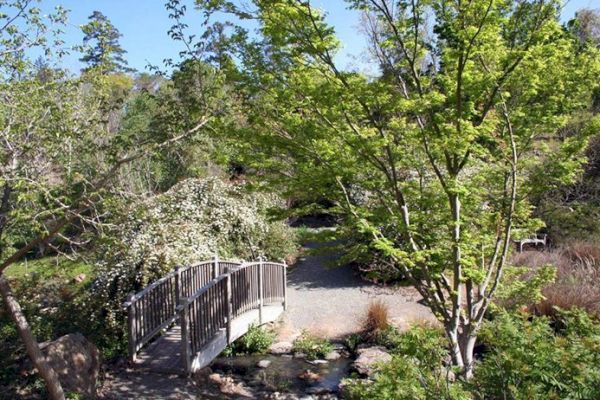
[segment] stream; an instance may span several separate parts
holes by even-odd
[[[349,375],[351,360],[342,356],[338,360],[310,362],[304,359],[294,358],[290,355],[251,355],[249,356],[221,357],[216,359],[211,366],[212,371],[232,378],[236,381],[241,381],[248,387],[264,394],[278,392],[299,395],[320,395],[329,394],[329,398],[337,398],[330,395],[338,392],[341,380]],[[269,365],[265,368],[258,367],[259,362]]]

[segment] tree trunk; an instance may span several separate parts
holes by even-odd
[[[475,334],[471,334],[467,333],[461,337],[460,344],[461,342],[461,349],[463,361],[463,366],[461,374],[464,378],[464,379],[468,380],[473,377],[474,357],[474,349],[476,342],[477,338]]]
[[[467,333],[471,331],[466,327],[462,326],[461,328],[464,332],[460,332],[446,328],[446,334],[450,343],[451,356],[453,364],[461,369],[460,376],[467,381],[473,377],[474,355],[474,349],[476,342],[476,335],[472,333]]]
[[[48,363],[42,353],[26,319],[18,302],[14,295],[6,278],[0,274],[0,293],[6,308],[14,321],[20,336],[26,347],[27,352],[34,365],[45,382],[50,399],[55,400],[64,400],[65,396],[57,374]]]

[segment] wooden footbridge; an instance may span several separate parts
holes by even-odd
[[[192,373],[207,365],[229,344],[244,334],[252,324],[262,324],[276,320],[286,308],[286,264],[271,262],[243,262],[223,261],[216,259],[202,262],[183,268],[178,268],[136,294],[131,294],[125,305],[128,316],[128,336],[130,357],[137,367],[165,373]]]

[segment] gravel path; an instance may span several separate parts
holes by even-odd
[[[349,266],[333,268],[326,265],[335,258],[336,254],[314,254],[310,253],[300,259],[288,274],[288,309],[284,315],[284,322],[280,330],[281,340],[292,338],[305,329],[319,335],[333,339],[359,331],[361,319],[371,301],[375,299],[384,301],[389,307],[391,322],[400,329],[405,329],[412,323],[419,321],[436,321],[427,307],[418,302],[421,298],[413,287],[383,288],[362,281]],[[318,243],[310,243],[305,246],[311,250],[320,247]]]

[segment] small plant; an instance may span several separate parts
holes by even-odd
[[[260,327],[261,326],[251,325],[248,330],[248,332],[233,343],[225,348],[221,355],[228,357],[237,355],[254,354],[265,354],[267,350],[274,340],[275,334]]]
[[[389,327],[389,308],[382,300],[374,300],[369,305],[366,314],[363,318],[362,323],[362,330],[365,338],[369,340],[373,340],[376,338]]]
[[[293,351],[296,352],[305,354],[308,360],[313,360],[326,357],[325,356],[329,353],[334,350],[333,346],[328,340],[323,338],[319,338],[304,331],[300,337],[294,342]]]
[[[361,335],[356,333],[352,333],[354,334],[351,334],[345,338],[344,343],[350,352],[355,352],[359,344],[362,343],[363,339]]]

